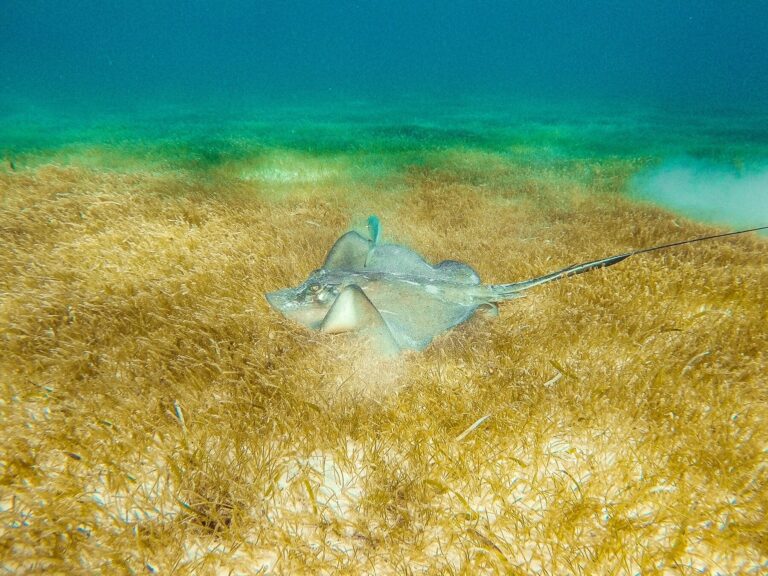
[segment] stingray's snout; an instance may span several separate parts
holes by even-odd
[[[291,289],[282,289],[275,291],[266,293],[265,296],[270,305],[279,312],[285,315],[291,309],[295,302]]]
[[[314,299],[308,299],[302,296],[302,286],[295,288],[287,288],[271,292],[265,294],[266,299],[273,308],[289,320],[295,321],[314,329],[318,328],[328,310],[328,305],[320,304]]]

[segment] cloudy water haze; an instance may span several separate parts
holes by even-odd
[[[457,0],[415,2],[399,0],[249,2],[241,0],[170,2],[166,0],[115,2],[44,0],[4,2],[0,39],[3,92],[36,97],[69,95],[82,98],[117,95],[125,97],[235,95],[250,98],[324,95],[329,92],[354,97],[407,94],[440,95],[449,99],[467,94],[564,100],[571,98],[626,98],[666,103],[739,105],[764,101],[768,92],[768,5],[760,1],[705,0],[680,2],[522,0],[513,2]]]
[[[504,154],[521,146],[535,147],[537,160],[585,157],[636,156],[656,172],[642,181],[648,196],[664,203],[670,192],[655,194],[648,188],[673,181],[658,174],[682,157],[721,163],[722,171],[742,161],[757,166],[768,158],[768,4],[760,1],[621,2],[595,1],[380,1],[254,2],[238,0],[172,2],[140,0],[129,2],[9,0],[0,19],[0,152],[11,158],[35,151],[49,157],[67,146],[123,146],[127,151],[162,146],[168,139],[226,157],[233,141],[321,150],[373,149],[397,145],[420,149],[461,146]],[[712,191],[716,178],[703,187]]]

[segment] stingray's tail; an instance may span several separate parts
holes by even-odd
[[[531,279],[515,283],[494,285],[490,287],[496,299],[505,300],[521,296],[524,291],[542,284],[576,275],[596,269],[614,265],[634,255],[707,240],[746,233],[761,230],[768,229],[768,225],[755,228],[712,235],[636,250],[602,259],[569,266],[560,270]]]

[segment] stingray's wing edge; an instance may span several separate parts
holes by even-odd
[[[335,300],[325,317],[320,327],[321,332],[334,333],[353,331],[357,331],[370,338],[385,355],[392,355],[398,353],[400,348],[390,330],[377,309],[359,286],[353,284],[346,287]]]

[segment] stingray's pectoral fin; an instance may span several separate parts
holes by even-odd
[[[373,342],[381,352],[387,355],[393,355],[399,352],[400,348],[378,310],[368,298],[358,285],[349,285],[341,292],[329,310],[320,327],[321,332],[336,333],[351,331],[359,332]]]
[[[320,329],[328,333],[336,333],[359,330],[378,323],[383,323],[381,315],[358,285],[350,285],[342,291],[331,306],[322,323]]]

